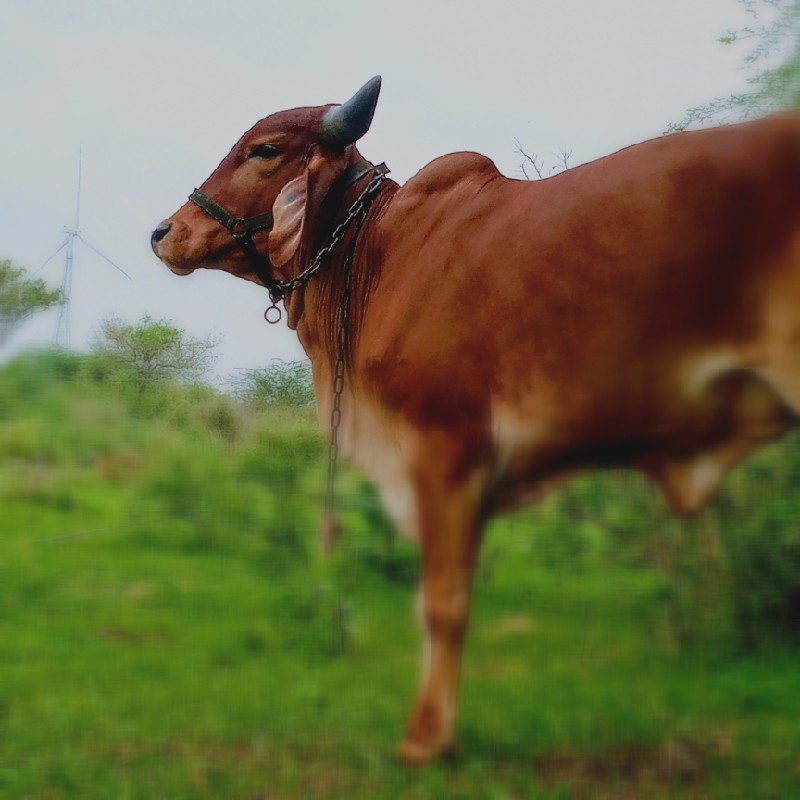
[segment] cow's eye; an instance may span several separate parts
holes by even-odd
[[[252,148],[248,155],[248,158],[258,158],[267,159],[274,158],[282,152],[277,148],[268,144],[259,144]]]

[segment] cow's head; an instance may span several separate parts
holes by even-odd
[[[260,255],[269,257],[269,267],[278,270],[311,245],[320,224],[320,206],[338,179],[362,160],[353,144],[369,129],[380,90],[380,77],[374,77],[344,104],[295,109],[274,114],[260,121],[242,137],[200,188],[200,192],[235,219],[246,219],[272,211],[273,220],[252,235]],[[220,269],[256,282],[258,277],[229,230],[195,203],[188,202],[153,231],[151,241],[154,252],[176,275],[187,275],[199,268]]]

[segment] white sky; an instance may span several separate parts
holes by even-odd
[[[359,147],[368,159],[387,162],[395,179],[405,181],[435,156],[458,150],[474,150],[490,156],[507,176],[520,177],[515,138],[553,164],[561,147],[572,151],[572,166],[661,133],[690,107],[741,88],[747,76],[738,68],[743,51],[717,44],[716,38],[745,21],[737,0],[513,0],[445,2],[434,0],[312,2],[307,0],[2,0],[0,11],[0,254],[33,272],[64,239],[62,227],[73,223],[79,146],[83,151],[82,231],[89,240],[134,277],[130,283],[88,249],[76,242],[71,318],[72,346],[87,348],[101,320],[112,315],[134,322],[144,314],[169,319],[195,336],[220,336],[219,374],[262,366],[272,357],[299,358],[303,354],[290,330],[262,322],[267,293],[230,276],[201,271],[186,279],[173,276],[149,251],[150,229],[176,209],[257,119],[284,108],[344,101],[373,74],[383,75],[383,89],[373,126]],[[16,337],[16,346],[52,343],[57,318],[50,312],[30,322]],[[40,273],[53,287],[59,285],[64,262],[61,254]]]

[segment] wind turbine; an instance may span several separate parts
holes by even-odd
[[[74,241],[77,237],[84,244],[130,280],[131,276],[85,238],[80,229],[81,176],[82,168],[82,151],[79,149],[79,163],[75,220],[74,227],[63,226],[66,237],[56,250],[42,265],[34,274],[39,272],[59,253],[66,248],[64,268],[62,277],[61,290],[63,301],[60,305],[56,330],[56,343],[63,347],[68,348],[70,344],[70,297],[73,267],[73,253]]]

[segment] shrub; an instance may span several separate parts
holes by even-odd
[[[800,641],[800,437],[796,433],[786,441],[765,451],[735,474],[711,510],[722,531],[729,565],[733,611],[740,643],[749,650],[782,640]]]
[[[281,406],[298,408],[309,407],[314,404],[314,391],[310,363],[306,361],[284,361],[280,359],[273,359],[267,368],[252,370],[245,370],[242,374],[231,380],[232,389],[236,397],[260,409],[271,406]]]
[[[61,290],[49,290],[41,279],[30,278],[22,268],[16,267],[8,259],[0,259],[0,348],[4,345],[18,327],[33,314],[63,302],[64,296]]]
[[[698,644],[754,649],[780,641],[800,641],[800,438],[796,435],[782,444],[767,448],[732,473],[709,508],[694,519],[677,520],[669,513],[665,500],[641,478],[635,475],[599,474],[584,478],[563,489],[537,511],[533,526],[536,557],[552,568],[579,567],[590,554],[624,566],[655,566],[667,576],[670,588],[663,598],[668,641],[675,646]]]
[[[28,353],[17,357],[2,367],[0,374],[0,419],[16,416],[20,411],[30,411],[30,404],[49,394],[54,388],[77,379],[83,368],[84,358],[76,354],[61,350],[54,349]]]
[[[417,586],[419,574],[419,555],[418,548],[402,539],[386,517],[375,489],[358,475],[349,470],[340,470],[340,479],[337,486],[337,508],[342,521],[342,536],[337,547],[341,564],[346,573],[351,573],[354,562],[362,565],[385,580],[402,585],[412,587]]]
[[[95,376],[99,379],[112,381],[121,386],[129,386],[140,393],[159,382],[197,383],[203,379],[215,357],[213,352],[216,342],[211,339],[200,339],[190,336],[167,321],[157,320],[145,316],[136,324],[126,323],[114,317],[102,322],[100,332],[93,346],[93,351],[96,360],[93,366]]]

